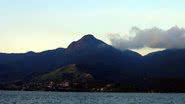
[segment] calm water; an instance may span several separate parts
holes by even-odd
[[[15,92],[5,91],[0,91],[0,104],[185,104],[185,94],[154,94],[134,93],[78,93],[60,92],[19,92],[13,91]]]

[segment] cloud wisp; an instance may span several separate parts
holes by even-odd
[[[143,29],[143,30],[137,27],[133,27],[131,30],[131,33],[135,36],[128,38],[123,37],[118,34],[113,34],[108,36],[110,36],[109,38],[113,46],[122,50],[127,49],[139,49],[144,47],[157,48],[174,49],[172,48],[180,49],[185,48],[185,30],[184,28],[180,28],[176,26],[173,27],[167,30],[163,30],[159,28],[156,27],[148,29]]]

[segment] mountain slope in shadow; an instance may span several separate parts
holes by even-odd
[[[19,73],[22,73],[22,76],[18,79],[20,79],[34,73],[42,73],[51,71],[60,67],[65,66],[71,64],[80,64],[85,66],[95,75],[97,79],[103,79],[102,76],[103,75],[109,76],[111,80],[116,80],[120,79],[118,76],[123,77],[118,74],[121,73],[125,73],[125,76],[128,76],[129,73],[135,72],[136,67],[138,67],[140,62],[141,62],[141,55],[135,52],[129,50],[123,51],[121,51],[107,44],[102,41],[97,39],[92,35],[86,35],[79,40],[71,43],[66,49],[62,48],[59,48],[55,50],[51,50],[38,53],[30,52],[23,54],[7,54],[1,53],[0,56],[0,64],[7,66],[11,68],[6,69],[7,73],[4,74],[8,74],[9,71],[10,72],[15,71]],[[12,80],[15,80],[15,77],[12,76]],[[4,71],[4,68],[0,69]],[[3,71],[0,71],[1,75]]]

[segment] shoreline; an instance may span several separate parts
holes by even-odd
[[[51,91],[47,90],[49,91],[43,90],[0,90],[0,92],[63,92],[67,93],[65,92],[72,93],[139,93],[143,94],[141,93],[150,94],[184,94],[185,92],[179,92],[181,91],[173,92],[146,92],[148,91],[144,92],[146,91],[140,91],[136,92],[132,91],[134,92],[130,91],[132,92],[120,91]]]

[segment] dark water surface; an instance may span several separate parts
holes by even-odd
[[[144,93],[84,93],[64,92],[34,92],[14,91],[0,91],[0,104],[185,104],[185,94],[157,94],[150,93],[152,94]]]

